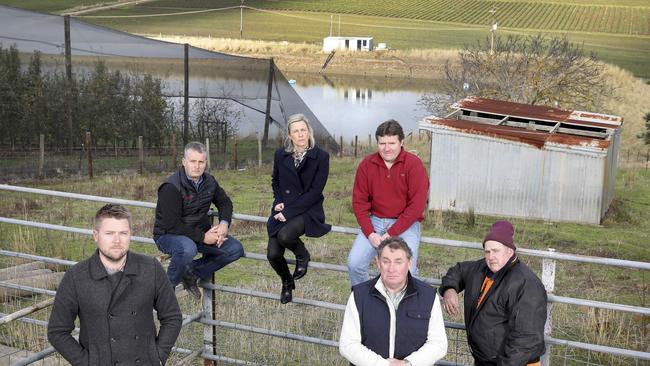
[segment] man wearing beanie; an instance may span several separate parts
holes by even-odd
[[[513,239],[514,229],[511,223],[503,219],[494,223],[483,241],[484,258],[476,261],[461,262],[450,268],[442,279],[440,292],[443,296],[443,307],[447,313],[454,315],[459,313],[458,293],[465,291],[464,302],[464,316],[468,342],[476,366],[493,365],[505,366],[540,365],[540,357],[545,353],[544,336],[547,298],[545,290],[539,278],[523,263],[517,258],[515,245]]]

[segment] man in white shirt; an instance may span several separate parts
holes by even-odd
[[[447,351],[447,342],[440,302],[435,289],[426,283],[411,276],[409,272],[412,258],[412,251],[402,238],[392,237],[383,241],[378,247],[376,260],[380,276],[354,286],[346,307],[339,343],[339,350],[342,356],[356,366],[385,365],[393,366],[402,365],[422,366],[431,365],[445,356]]]

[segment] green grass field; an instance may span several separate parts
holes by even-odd
[[[331,14],[340,14],[340,34],[372,36],[376,43],[383,42],[392,48],[401,49],[435,48],[456,49],[488,36],[490,24],[496,19],[499,25],[498,32],[502,34],[534,34],[567,35],[571,40],[584,44],[587,51],[596,52],[599,58],[631,71],[637,76],[650,77],[650,19],[650,2],[643,0],[571,0],[567,1],[511,0],[407,0],[396,2],[391,0],[361,1],[333,0],[329,1],[307,0],[300,1],[282,0],[246,0],[243,5],[260,10],[248,9],[244,10],[244,37],[249,39],[317,43],[330,33]],[[87,14],[82,19],[105,26],[139,34],[171,34],[239,38],[240,10],[216,10],[230,6],[240,6],[240,0],[158,0]],[[59,13],[68,8],[100,2],[89,0],[26,1],[0,0],[0,4],[9,4],[37,10]],[[338,16],[334,15],[333,35],[339,34]],[[496,9],[495,17],[489,12],[494,5]]]
[[[406,19],[353,15],[342,15],[341,20],[340,34],[369,35],[374,37],[375,42],[385,42],[392,48],[401,49],[430,48],[455,49],[475,42],[489,35],[488,26]],[[217,11],[213,12],[140,18],[123,18],[118,16],[138,14],[151,14],[154,9],[137,7],[111,10],[101,13],[118,18],[84,17],[83,19],[109,27],[142,34],[175,34],[232,38],[239,38],[239,10]],[[269,13],[250,10],[244,10],[244,37],[249,39],[317,43],[322,42],[322,38],[329,34],[330,16],[324,13],[296,12]],[[547,34],[559,36],[566,34],[575,42],[583,43],[587,52],[595,52],[600,59],[629,70],[639,76],[650,77],[650,36],[636,36],[613,33],[572,32],[543,30]],[[501,34],[538,34],[541,30],[529,30],[503,27],[498,30]],[[332,32],[338,35],[338,23],[336,17]]]
[[[649,2],[633,1],[627,4],[611,1],[606,5],[601,0],[600,4],[586,1],[569,3],[561,2],[524,1],[462,0],[410,0],[397,2],[392,0],[360,1],[336,0],[327,1],[311,0],[300,1],[282,0],[275,1],[261,0],[246,0],[245,5],[253,8],[290,11],[301,11],[411,19],[463,24],[488,25],[497,20],[500,25],[511,28],[616,33],[635,35],[650,35],[648,12],[650,6]],[[141,4],[136,6],[158,13],[175,12],[186,9],[214,9],[229,6],[239,6],[240,2],[236,0],[213,1],[207,0],[178,1],[170,0],[161,0]],[[495,13],[490,13],[493,8]]]

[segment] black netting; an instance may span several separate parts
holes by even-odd
[[[165,81],[164,93],[171,98],[178,98],[177,103],[181,105],[184,88],[184,45],[150,39],[87,23],[78,19],[70,18],[70,40],[73,59],[73,73],[78,75],[91,68],[92,62],[99,59],[114,67],[127,68],[130,72],[151,74]],[[269,60],[229,55],[189,46],[188,50],[189,68],[189,98],[209,98],[227,100],[244,107],[244,117],[249,125],[253,125],[256,133],[260,133],[264,124],[271,64]],[[7,48],[13,45],[22,53],[40,52],[47,55],[63,55],[65,46],[64,17],[36,12],[0,5],[0,45]],[[270,117],[277,128],[275,134],[283,133],[287,117],[295,113],[303,113],[310,119],[318,143],[335,150],[337,146],[327,130],[307,106],[277,67],[273,66]]]

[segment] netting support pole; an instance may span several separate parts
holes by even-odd
[[[544,258],[542,262],[542,282],[548,294],[553,294],[555,282],[556,262],[554,259]],[[551,336],[552,328],[552,313],[553,303],[548,301],[547,306],[547,316],[544,330],[544,334],[547,338]],[[541,360],[542,366],[550,366],[551,347],[547,341],[545,354],[543,355]],[[555,250],[551,248],[547,248],[549,252],[554,252]]]
[[[264,131],[262,143],[263,147],[266,148],[268,144],[268,139],[269,127],[271,122],[271,118],[270,114],[271,108],[272,90],[274,75],[274,60],[271,56],[269,67],[269,74],[267,94],[266,108],[265,117]]]
[[[184,46],[184,92],[183,127],[183,146],[185,146],[188,142],[189,114],[189,44],[185,43]]]
[[[64,37],[65,59],[65,65],[67,85],[65,93],[65,115],[68,131],[68,147],[70,152],[72,152],[74,136],[73,128],[72,107],[72,97],[73,93],[71,53],[70,21],[70,15],[64,15]]]

